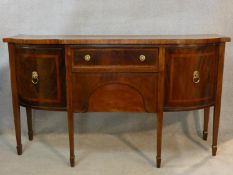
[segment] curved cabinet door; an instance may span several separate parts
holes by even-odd
[[[63,55],[63,49],[58,47],[35,46],[29,45],[31,46],[24,46],[16,47],[16,72],[18,92],[21,105],[40,107],[66,107],[65,88],[65,69]]]
[[[167,94],[165,96],[165,110],[169,111],[176,110],[186,110],[198,108],[210,105],[214,103],[215,93],[215,85],[217,72],[218,50],[218,46],[210,45],[208,46],[187,46],[174,48],[167,48],[165,58],[166,69],[165,86]]]

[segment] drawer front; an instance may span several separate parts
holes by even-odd
[[[62,48],[55,48],[36,46],[29,46],[25,47],[16,47],[16,72],[17,84],[20,101],[22,104],[27,105],[38,106],[64,107],[66,106],[65,89],[65,69],[63,56],[63,52]]]
[[[137,68],[142,71],[143,68],[147,69],[150,71],[157,71],[158,69],[158,48],[134,48],[136,47],[131,48],[127,47],[123,48],[107,47],[85,48],[79,47],[81,48],[73,48],[72,51],[72,56],[73,68],[77,68],[77,71],[90,67],[99,68],[111,69],[112,68],[116,70],[124,69],[125,68],[129,69],[136,70]]]
[[[73,77],[73,107],[75,112],[87,112],[85,111],[94,112],[157,112],[157,87],[158,75],[155,73],[107,73],[74,73],[72,77]]]
[[[170,48],[166,49],[166,71],[165,86],[167,94],[165,96],[165,108],[177,108],[177,110],[183,108],[202,107],[200,106],[211,105],[214,101],[215,96],[216,80],[217,71],[218,53],[218,46],[197,46],[195,47],[190,47]]]

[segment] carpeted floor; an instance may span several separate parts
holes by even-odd
[[[155,118],[153,114],[134,114],[114,113],[109,116],[106,114],[98,114],[92,113],[85,117],[81,116],[75,118],[76,124],[75,144],[76,152],[76,167],[70,168],[68,163],[69,157],[68,136],[66,132],[66,123],[63,115],[53,118],[54,122],[48,124],[47,118],[37,117],[44,113],[38,113],[33,121],[35,133],[33,142],[28,141],[26,129],[22,129],[23,155],[17,156],[15,148],[15,139],[13,131],[5,133],[0,132],[0,175],[62,175],[66,174],[91,175],[149,175],[178,174],[183,175],[192,174],[231,175],[233,168],[233,134],[219,134],[219,149],[216,157],[211,157],[211,142],[212,138],[211,134],[206,142],[201,139],[202,121],[196,120],[192,124],[186,122],[188,117],[191,122],[190,116],[181,115],[179,119],[166,119],[173,116],[170,114],[165,117],[162,156],[162,167],[159,169],[155,168],[156,142]],[[96,117],[100,118],[98,123],[87,124],[92,120],[96,122]]]

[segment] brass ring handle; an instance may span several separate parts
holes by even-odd
[[[88,62],[91,60],[91,56],[88,54],[84,56],[84,60]]]
[[[139,58],[140,61],[143,62],[146,60],[146,56],[144,55],[140,55]]]
[[[193,74],[193,83],[198,84],[200,81],[200,75],[199,71],[194,71]]]
[[[37,72],[35,71],[33,71],[32,74],[32,83],[36,85],[37,83],[38,85],[39,80],[39,76]]]

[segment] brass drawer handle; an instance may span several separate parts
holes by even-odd
[[[140,61],[143,62],[146,60],[146,56],[144,55],[140,55],[139,58]]]
[[[36,85],[37,83],[38,85],[39,80],[39,76],[37,72],[35,71],[33,71],[32,74],[32,83]]]
[[[193,83],[198,84],[200,81],[200,75],[199,70],[198,72],[197,70],[193,72]]]
[[[88,54],[84,56],[84,60],[88,62],[91,60],[91,56]]]

